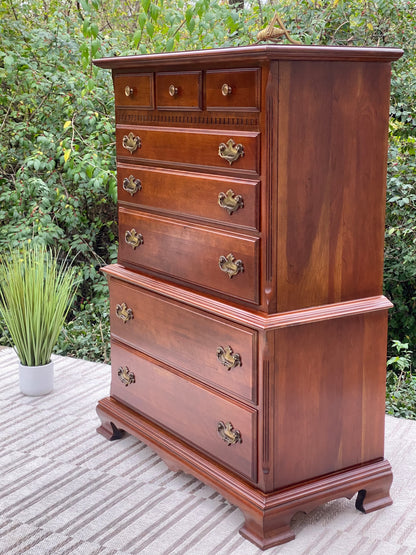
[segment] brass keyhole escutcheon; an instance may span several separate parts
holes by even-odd
[[[219,261],[219,266],[221,270],[227,274],[230,279],[239,274],[240,273],[244,272],[244,266],[242,260],[236,260],[233,254],[231,252],[226,256],[220,256]]]
[[[129,322],[128,321],[133,319],[133,311],[132,309],[127,307],[126,303],[122,302],[124,303],[118,304],[116,306],[116,310],[115,308],[116,316],[120,319],[125,323]]]
[[[132,196],[139,191],[143,190],[142,189],[141,181],[133,176],[134,175],[130,175],[129,177],[124,178],[123,183],[123,189],[127,192]]]
[[[139,148],[141,148],[141,139],[139,136],[135,136],[131,131],[129,134],[124,136],[122,140],[122,146],[132,154]]]
[[[169,95],[172,97],[176,96],[178,93],[178,88],[171,84],[169,87]]]
[[[217,431],[221,439],[226,442],[228,446],[234,445],[240,443],[242,443],[242,439],[240,431],[235,429],[234,428],[231,422],[225,422],[221,421],[217,423]]]
[[[133,250],[144,243],[143,235],[139,233],[137,233],[135,229],[133,229],[129,231],[126,231],[125,236],[125,242],[130,246],[134,249]]]
[[[126,366],[122,367],[120,367],[117,374],[120,380],[126,387],[134,383],[135,383],[135,376],[133,372],[129,370],[130,369]]]
[[[232,348],[229,345],[224,348],[222,345],[217,348],[217,358],[221,364],[227,368],[228,371],[239,366],[242,366],[241,357],[240,353],[234,353]]]
[[[225,192],[220,192],[218,196],[218,203],[220,207],[226,210],[229,215],[231,215],[235,212],[244,207],[244,201],[242,195],[236,195],[232,189],[230,189]]]
[[[234,162],[238,160],[239,158],[244,156],[244,148],[242,144],[236,144],[233,139],[229,139],[226,143],[222,143],[219,145],[218,154],[221,158],[229,162],[230,166]]]
[[[229,85],[225,83],[224,83],[221,88],[221,91],[223,96],[227,96],[232,94],[232,87]]]
[[[134,92],[134,89],[128,85],[127,85],[124,90],[126,97],[129,97],[133,96]]]

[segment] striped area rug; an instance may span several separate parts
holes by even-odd
[[[143,554],[148,555],[256,555],[263,553],[237,533],[244,519],[240,511],[225,501],[220,495],[188,475],[170,472],[163,462],[146,446],[129,435],[120,441],[109,442],[95,432],[98,422],[95,412],[96,401],[109,393],[109,366],[56,356],[55,391],[46,397],[30,398],[20,394],[17,381],[17,359],[12,349],[5,349],[0,352],[0,553],[10,555],[95,555]],[[300,514],[295,517],[293,527],[297,537],[293,542],[268,550],[268,554],[294,555],[351,554],[416,555],[416,422],[386,417],[386,456],[392,463],[395,479],[392,491],[394,505],[366,516],[356,511],[353,500],[340,499],[327,504],[306,515]]]

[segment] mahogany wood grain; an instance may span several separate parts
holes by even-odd
[[[186,216],[204,222],[211,222],[243,229],[257,230],[259,226],[259,209],[260,183],[255,180],[247,180],[172,170],[165,170],[130,164],[117,164],[118,202],[122,204],[182,217]],[[231,214],[219,205],[218,198],[220,193],[226,194],[230,189],[237,195],[241,196],[243,200],[243,206]],[[141,181],[141,190],[133,195],[123,189],[123,181],[131,176]]]
[[[110,295],[110,316],[112,337],[128,344],[160,361],[178,369],[236,397],[252,402],[257,400],[256,366],[257,362],[257,332],[242,326],[159,296],[120,281],[111,278]],[[240,355],[241,364],[228,370],[217,358],[217,348],[231,346],[234,353]],[[116,316],[116,307],[124,302],[133,311],[133,318],[125,322]]]
[[[274,389],[269,393],[274,401],[274,418],[271,427],[274,440],[274,488],[278,489],[285,486],[367,462],[382,459],[384,451],[384,418],[386,363],[387,311],[382,311],[276,330],[274,350],[277,354],[274,367],[276,373]]]
[[[119,212],[119,242],[118,261],[128,267],[152,270],[200,287],[211,289],[217,293],[256,303],[258,299],[258,249],[259,239],[255,237],[220,231],[190,223],[146,214],[120,207]],[[221,256],[227,257],[230,253],[243,263],[243,272],[231,278],[219,268],[219,260]],[[143,244],[134,249],[125,241],[126,232],[133,230],[143,235]]]
[[[113,341],[112,346],[112,372],[111,395],[140,413],[157,422],[162,426],[195,445],[226,466],[256,482],[257,478],[256,465],[256,441],[257,411],[214,392],[159,365],[130,348]],[[229,446],[219,435],[217,429],[219,422],[231,422],[235,430],[241,433],[241,442]],[[135,382],[126,387],[117,376],[119,368],[126,366],[134,373]]]
[[[242,177],[250,172],[258,175],[259,134],[254,132],[233,131],[219,132],[188,129],[155,128],[142,126],[136,126],[116,125],[116,148],[117,156],[125,162],[136,161],[157,163],[162,166],[170,165],[176,168],[185,166],[205,168],[210,167],[220,170],[225,169],[234,173],[242,173]],[[218,153],[220,144],[227,143],[231,138],[235,144],[241,144],[244,149],[244,155],[230,165],[228,161],[221,158]],[[132,154],[122,147],[123,137],[131,132],[141,138],[142,146]]]
[[[382,294],[386,166],[389,102],[389,64],[313,62],[280,62],[279,67],[279,130],[277,200],[278,218],[277,241],[277,311],[281,311]]]

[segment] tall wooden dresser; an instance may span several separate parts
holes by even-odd
[[[110,288],[112,347],[112,378],[110,396],[98,402],[99,432],[109,439],[120,438],[122,429],[136,436],[157,451],[170,468],[191,473],[220,492],[245,513],[242,535],[263,549],[294,539],[289,522],[297,511],[307,511],[332,499],[357,495],[355,507],[367,513],[390,504],[391,467],[384,457],[384,413],[387,312],[390,304],[382,294],[384,221],[390,66],[401,54],[401,50],[286,46],[257,46],[240,48],[101,59],[93,63],[112,70],[115,90],[117,167],[119,200],[119,263],[105,268]]]

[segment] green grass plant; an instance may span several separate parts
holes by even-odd
[[[62,328],[69,309],[74,298],[77,283],[76,270],[68,264],[67,260],[60,262],[57,256],[44,246],[27,244],[22,248],[11,251],[9,256],[3,260],[0,266],[0,310],[11,337],[15,349],[22,365],[29,366],[37,366],[46,364],[50,362],[52,352]]]

